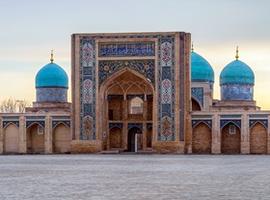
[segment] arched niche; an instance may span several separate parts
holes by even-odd
[[[15,124],[11,123],[7,124],[9,125],[6,125],[3,131],[4,131],[4,153],[19,153],[19,129]]]
[[[109,135],[109,139],[110,149],[118,149],[122,148],[122,129],[121,129],[117,127],[114,127],[110,129]]]
[[[26,139],[27,147],[27,153],[35,153],[33,154],[40,153],[44,153],[45,151],[45,132],[44,127],[43,127],[37,123],[33,123],[32,125],[28,127],[26,132],[27,140]]]
[[[53,130],[53,152],[56,153],[69,153],[71,149],[71,138],[70,127],[62,123],[60,123],[56,125],[56,126]]]
[[[250,153],[253,154],[266,154],[267,152],[267,130],[265,126],[259,122],[257,122],[251,127],[250,132]]]
[[[231,123],[228,123],[222,128],[221,133],[221,153],[228,154],[239,154],[241,150],[241,132],[239,127],[234,124],[235,123],[229,122]]]
[[[192,143],[192,151],[193,153],[202,154],[209,154],[211,153],[212,137],[211,129],[205,123],[201,122],[194,127],[193,126]]]

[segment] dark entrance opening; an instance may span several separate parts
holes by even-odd
[[[142,134],[141,130],[139,128],[135,127],[133,128],[131,128],[128,133],[128,152],[135,152],[136,148],[136,145],[138,144],[138,140],[136,143],[136,135],[138,134]]]

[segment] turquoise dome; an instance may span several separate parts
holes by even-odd
[[[225,67],[222,71],[220,75],[220,85],[229,84],[231,84],[254,85],[254,80],[255,80],[253,71],[252,70],[248,65],[243,62],[239,60],[235,60],[233,61],[227,65]]]
[[[191,52],[191,78],[192,82],[214,82],[214,72],[211,66],[208,62],[208,61],[198,54],[194,52]]]
[[[52,62],[51,62],[40,69],[36,76],[35,80],[36,88],[44,88],[48,87],[59,88],[68,88],[68,77],[65,71],[58,65]]]

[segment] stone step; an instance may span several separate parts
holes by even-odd
[[[140,150],[136,153],[141,154],[153,154],[157,152],[152,149],[147,149],[145,150]]]
[[[107,150],[105,151],[101,151],[100,154],[119,154],[120,152],[120,150]]]

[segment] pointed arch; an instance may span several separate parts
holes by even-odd
[[[70,151],[71,145],[70,147],[71,140],[71,136],[70,127],[65,124],[66,123],[60,122],[54,127],[53,132],[53,152],[56,153],[69,153]]]
[[[241,130],[238,125],[234,122],[233,121],[229,121],[222,127],[221,132],[221,153],[228,154],[239,154],[241,150]],[[234,129],[233,127],[234,125]]]
[[[260,120],[256,120],[255,122],[250,125],[250,129],[251,129],[256,125],[259,123],[260,124],[266,129],[267,129],[267,127],[265,123],[264,123]]]
[[[193,125],[192,123],[193,128],[195,128],[202,123],[209,127],[209,129],[212,129],[212,121],[210,120],[192,120]]]
[[[142,79],[151,87],[152,91],[154,91],[155,90],[153,85],[150,81],[146,79],[147,78],[138,72],[134,70],[130,69],[127,67],[124,68],[116,72],[106,79],[100,86],[100,92],[101,92],[105,93],[104,92],[115,79],[126,72],[129,72]]]
[[[12,121],[8,122],[3,125],[3,129],[5,130],[9,125],[13,125],[17,127],[18,129],[19,127],[19,125],[17,121]]]
[[[26,129],[30,129],[34,126],[37,125],[39,127],[44,129],[44,125],[37,121],[33,121],[35,122],[30,122],[30,123],[26,125]]]
[[[112,127],[109,131],[109,139],[110,149],[116,149],[116,148],[118,149],[122,147],[122,128],[118,127]]]
[[[27,138],[26,142],[27,146],[27,153],[44,153],[45,151],[45,136],[44,127],[39,124],[41,123],[36,122],[32,122],[26,129],[26,134]]]
[[[58,121],[57,123],[53,124],[52,130],[54,130],[57,126],[62,125],[63,125],[68,128],[70,128],[70,125],[69,125],[63,121]]]
[[[5,127],[3,131],[4,131],[3,137],[4,143],[4,152],[7,153],[19,153],[19,129],[15,123],[9,122]]]
[[[254,123],[250,129],[250,153],[253,154],[266,154],[267,152],[267,138],[268,138],[267,134],[267,130],[263,123],[262,123],[259,121],[258,121]]]
[[[232,124],[239,128],[241,131],[241,126],[238,125],[240,124],[236,124],[238,123],[234,120],[226,120],[225,123],[224,122],[221,126],[221,130],[229,124]]]
[[[212,137],[212,131],[208,124],[203,121],[199,121],[193,128],[192,139],[192,151],[193,153],[204,154],[209,154],[211,153]]]

